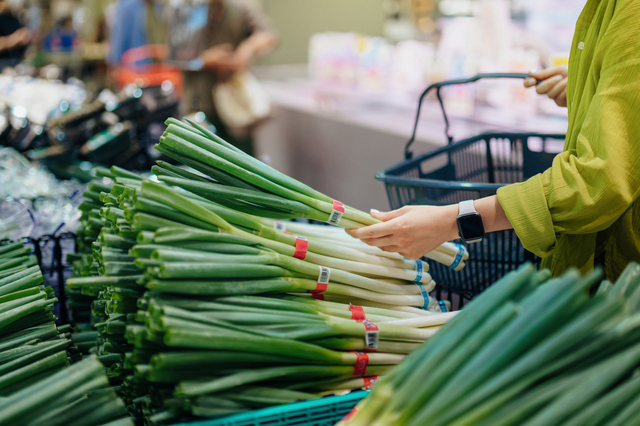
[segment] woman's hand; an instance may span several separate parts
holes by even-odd
[[[418,259],[436,248],[443,243],[458,237],[457,221],[458,206],[453,204],[448,206],[406,206],[390,212],[379,212],[375,210],[371,211],[372,216],[382,221],[382,223],[356,229],[351,229],[347,231],[352,237],[358,238],[369,245],[378,247],[386,251],[395,252],[412,259]]]
[[[566,93],[567,83],[568,69],[567,65],[557,65],[559,66],[547,68],[541,71],[532,72],[530,73],[531,77],[524,80],[524,85],[526,88],[535,86],[538,94],[545,94],[550,98],[554,100],[558,106],[565,107],[567,106],[567,97]],[[537,84],[536,85],[536,80],[544,80]]]
[[[368,245],[375,246],[390,252],[395,252],[412,259],[418,259],[432,251],[445,242],[459,238],[457,220],[459,209],[457,204],[443,206],[406,206],[390,212],[379,212],[373,209],[370,215],[384,222],[361,228],[346,230],[351,236],[360,239]],[[485,232],[491,232],[509,229],[513,228],[496,195],[474,200],[475,209],[481,214]]]

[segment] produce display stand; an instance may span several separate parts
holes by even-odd
[[[405,160],[377,173],[376,178],[384,182],[392,210],[407,205],[439,205],[454,204],[467,199],[477,199],[495,194],[498,188],[507,184],[523,181],[549,167],[556,153],[549,151],[549,141],[564,141],[565,134],[521,133],[488,132],[455,142],[449,132],[449,123],[440,90],[446,86],[471,83],[483,79],[505,78],[516,79],[527,78],[527,74],[497,73],[493,74],[479,74],[471,78],[441,82],[429,86],[420,96],[413,133],[405,148]],[[453,303],[452,296],[457,294],[459,307],[504,275],[528,260],[538,264],[541,260],[525,249],[513,230],[488,233],[482,242],[468,245],[469,257],[462,271],[456,271],[433,261],[429,272],[437,283],[437,297],[441,298],[444,292]],[[430,90],[435,90],[443,114],[448,145],[429,152],[414,156],[411,147],[415,139],[422,102]]]
[[[324,397],[319,399],[277,406],[233,415],[222,418],[203,421],[180,424],[173,426],[333,426],[350,412],[357,403],[368,395],[370,391],[356,391],[345,395]]]

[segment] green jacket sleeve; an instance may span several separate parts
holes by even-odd
[[[603,65],[596,91],[588,107],[573,146],[556,157],[550,169],[522,183],[503,187],[498,192],[499,201],[525,248],[542,257],[550,256],[556,244],[556,234],[585,234],[594,233],[608,228],[630,207],[640,194],[640,77],[640,57],[616,62],[613,66]]]

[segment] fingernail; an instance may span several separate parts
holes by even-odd
[[[537,72],[537,70],[533,69],[528,72],[531,74],[533,74]]]
[[[376,214],[381,212],[380,211],[376,209],[372,209],[374,208],[370,209],[370,213],[372,214]]]

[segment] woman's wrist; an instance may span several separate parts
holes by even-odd
[[[446,241],[450,241],[459,238],[459,233],[457,221],[459,210],[458,204],[451,204],[443,207],[444,211],[443,219],[440,223],[443,225],[443,230],[446,236]]]

